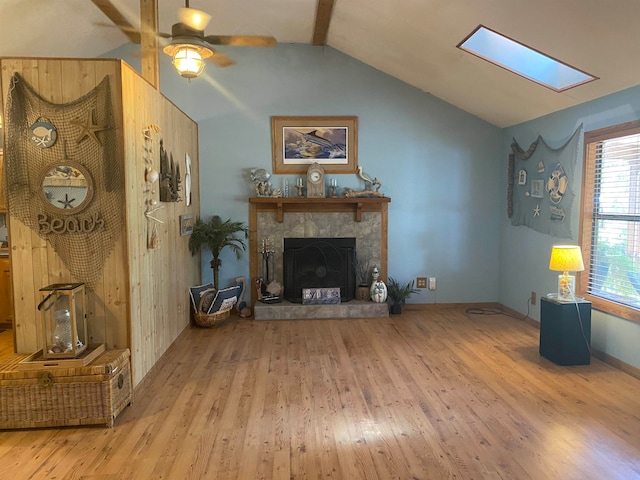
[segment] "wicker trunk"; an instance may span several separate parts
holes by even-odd
[[[99,424],[112,427],[117,416],[124,408],[132,402],[132,384],[128,349],[106,351],[88,365],[81,367],[60,367],[50,368],[44,367],[40,370],[18,370],[16,365],[27,357],[18,355],[0,364],[0,429],[90,425]]]

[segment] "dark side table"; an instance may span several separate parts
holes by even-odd
[[[560,302],[553,298],[543,297],[540,304],[541,308],[540,317],[540,337],[539,354],[559,365],[590,365],[591,321],[591,302],[579,300],[575,303]]]

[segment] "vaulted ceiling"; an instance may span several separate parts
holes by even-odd
[[[206,11],[214,16],[205,33],[271,35],[281,43],[313,43],[317,12],[331,12],[325,44],[339,51],[500,127],[509,126],[640,84],[640,3],[635,0],[267,0],[190,0],[190,7]],[[57,0],[1,0],[0,5],[0,56],[95,57],[130,41],[119,29],[100,26],[111,21],[96,4],[112,4],[134,26],[140,26],[140,0]],[[561,93],[557,93],[455,48],[479,23],[599,78],[595,81]],[[159,31],[170,32],[182,0],[158,0]]]

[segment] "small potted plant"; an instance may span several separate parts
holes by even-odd
[[[220,216],[214,215],[207,221],[198,218],[195,223],[191,237],[189,239],[189,248],[193,256],[202,248],[210,250],[213,256],[210,265],[213,270],[214,282],[214,288],[218,291],[218,286],[219,270],[222,263],[220,259],[220,255],[223,249],[227,247],[231,248],[239,260],[246,249],[245,239],[248,238],[248,227],[241,222],[235,222],[230,219],[222,221]]]
[[[389,304],[389,310],[391,314],[400,314],[402,309],[402,305],[404,305],[407,298],[411,295],[420,292],[414,288],[414,281],[412,280],[405,285],[400,284],[397,280],[389,276],[387,284],[387,300]]]
[[[365,301],[370,299],[370,286],[368,281],[369,277],[369,272],[370,260],[359,257],[356,253],[354,260],[354,266],[357,286],[356,289],[356,299]]]

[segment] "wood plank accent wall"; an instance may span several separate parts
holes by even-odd
[[[51,102],[62,103],[74,100],[92,90],[108,74],[111,78],[112,98],[125,174],[125,221],[115,246],[104,267],[103,274],[96,287],[88,292],[88,319],[90,342],[105,343],[108,348],[131,348],[134,385],[138,384],[165,351],[189,323],[188,286],[200,282],[200,260],[188,252],[188,238],[179,235],[179,214],[199,215],[198,156],[197,124],[161,95],[128,66],[119,60],[49,59],[27,59],[9,58],[0,60],[3,104],[6,99],[11,76],[16,71],[45,98]],[[39,349],[40,318],[37,309],[40,288],[52,283],[75,281],[58,256],[48,243],[14,217],[9,217],[10,246],[15,312],[16,353],[32,353]],[[155,215],[165,222],[158,225],[159,249],[147,250],[147,220],[143,214],[145,206],[144,145],[142,129],[150,124],[159,125],[166,146],[180,162],[183,176],[185,151],[192,159],[192,205],[188,208],[184,202],[160,204],[164,207]],[[159,171],[159,151],[154,141],[154,165]],[[158,182],[153,197],[159,200]]]
[[[198,125],[154,89],[152,85],[142,80],[134,70],[123,63],[122,75],[123,81],[122,99],[125,113],[125,158],[129,160],[125,165],[126,188],[128,200],[126,204],[129,278],[129,299],[132,319],[131,328],[131,343],[134,385],[142,379],[140,372],[148,372],[177,337],[189,325],[190,309],[188,286],[200,284],[200,257],[191,255],[188,249],[188,236],[180,236],[179,215],[192,214],[194,219],[200,214],[200,199],[198,167]],[[185,153],[189,154],[192,161],[191,173],[192,181],[192,203],[188,208],[185,201],[178,202],[158,203],[164,207],[153,215],[165,223],[156,225],[159,241],[159,249],[147,249],[148,229],[154,225],[143,216],[145,196],[144,164],[145,146],[142,130],[150,124],[157,124],[161,129],[152,142],[154,166],[159,172],[159,139],[163,138],[165,150],[172,153],[174,161],[179,162],[183,183],[185,174]],[[159,183],[155,182],[153,198],[159,201]],[[184,185],[180,196],[185,194]],[[143,104],[144,108],[136,107]]]

